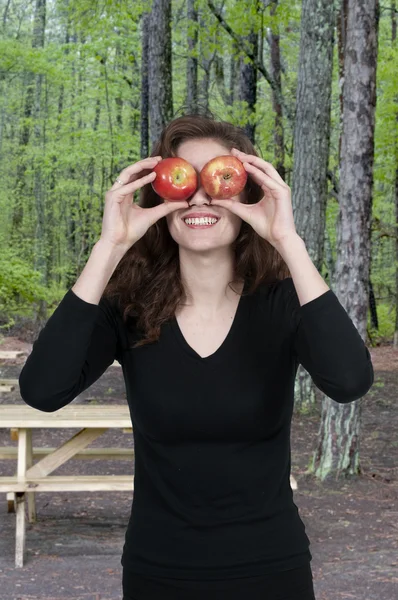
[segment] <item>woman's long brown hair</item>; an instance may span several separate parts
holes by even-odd
[[[165,218],[162,218],[149,228],[146,234],[128,250],[119,263],[105,289],[103,296],[107,298],[117,298],[120,311],[126,324],[132,319],[135,327],[141,331],[143,335],[133,348],[157,341],[160,335],[162,325],[173,318],[179,305],[186,302],[186,294],[180,276],[179,253],[178,245],[171,236]],[[176,156],[179,145],[188,139],[211,138],[223,145],[229,151],[234,147],[248,154],[258,155],[253,145],[243,130],[227,122],[216,120],[211,116],[193,114],[179,117],[170,122],[164,129],[159,140],[153,147],[151,156],[171,157]],[[248,295],[252,294],[261,282],[272,283],[290,276],[290,272],[285,262],[275,248],[255,232],[246,222],[242,221],[241,231],[233,244],[235,259],[235,271],[233,280],[228,285],[238,293],[231,285],[245,279]],[[154,207],[164,201],[154,191],[150,183],[141,188],[138,204],[144,208]],[[257,203],[263,195],[261,188],[249,175],[246,183],[244,202],[251,204]],[[142,177],[151,171],[147,170],[142,172]]]

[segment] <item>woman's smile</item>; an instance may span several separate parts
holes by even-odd
[[[219,222],[220,218],[210,217],[203,217],[201,218],[192,218],[182,219],[185,225],[190,228],[197,229],[206,229],[215,226]]]

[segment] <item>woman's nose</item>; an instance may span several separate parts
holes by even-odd
[[[200,183],[200,181],[199,180],[198,187],[194,193],[188,200],[189,205],[193,204],[197,205],[210,204],[211,202],[211,196],[206,193],[203,187]]]

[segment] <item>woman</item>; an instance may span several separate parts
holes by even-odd
[[[151,156],[124,169],[107,194],[101,236],[76,284],[69,290],[41,332],[20,375],[21,394],[26,403],[43,411],[54,411],[66,405],[98,379],[115,358],[122,364],[134,435],[135,459],[134,498],[122,555],[124,600],[314,600],[309,541],[295,505],[290,484],[290,429],[294,397],[294,381],[299,362],[308,370],[318,388],[339,403],[348,403],[364,396],[373,384],[373,369],[369,352],[348,315],[315,268],[294,225],[290,190],[271,164],[260,159],[245,133],[228,123],[193,115],[178,118],[167,125]],[[206,161],[227,153],[241,159],[248,174],[247,185],[240,195],[224,201],[208,197],[201,182],[187,202],[164,202],[150,186],[156,175],[152,169],[166,156],[181,156],[193,165],[199,175]],[[183,220],[191,213],[210,213],[218,219],[212,227],[192,230]],[[139,205],[132,203],[133,193],[141,188]]]

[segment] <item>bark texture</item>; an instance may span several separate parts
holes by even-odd
[[[297,232],[304,240],[312,260],[319,271],[321,271],[323,258],[327,194],[327,174],[330,140],[330,120],[333,54],[333,36],[335,20],[334,4],[328,0],[304,0],[302,8],[300,51],[296,105],[296,116],[294,134],[294,156],[292,198]],[[307,409],[315,403],[315,387],[309,375],[301,365],[298,370],[295,387],[297,407],[301,410]]]
[[[150,21],[149,52],[149,104],[150,126],[150,141],[151,147],[157,141],[164,127],[172,118],[173,111],[172,80],[171,39],[171,0],[153,0]]]
[[[286,176],[284,161],[285,156],[284,139],[283,118],[282,105],[279,99],[282,95],[281,70],[280,42],[279,29],[278,25],[274,25],[271,29],[268,35],[268,41],[270,49],[270,57],[271,65],[270,69],[271,75],[279,92],[279,97],[272,89],[272,103],[275,116],[274,125],[274,139],[275,167],[284,181]],[[270,15],[275,16],[277,9],[279,0],[275,0],[272,4],[270,10]]]
[[[146,158],[149,154],[149,145],[148,141],[149,133],[149,83],[148,79],[149,65],[149,33],[150,13],[144,12],[142,18],[142,48],[141,71],[141,142],[140,154],[141,159]]]
[[[247,103],[248,113],[248,118],[246,122],[242,127],[249,139],[255,144],[255,125],[253,119],[257,97],[257,68],[252,62],[246,63],[243,56],[240,61],[239,92],[239,100]],[[252,49],[253,54],[257,57],[258,55],[258,35],[256,31],[251,31],[248,36],[244,37],[248,46]],[[257,11],[258,9],[258,2],[257,4]]]
[[[198,13],[195,7],[196,0],[187,0],[187,10],[188,26],[189,28],[187,36],[188,49],[187,68],[187,84],[186,101],[187,111],[191,113],[196,113],[198,106],[198,60],[196,55],[198,38]]]
[[[341,150],[339,211],[337,229],[337,256],[335,272],[334,291],[365,342],[368,308],[370,260],[370,222],[372,205],[375,119],[378,22],[379,9],[378,0],[348,0],[348,11],[344,65],[343,124]],[[322,479],[331,474],[348,476],[360,474],[359,446],[360,439],[361,403],[357,401],[343,406],[324,396],[320,432],[320,442],[314,457],[315,474]]]

